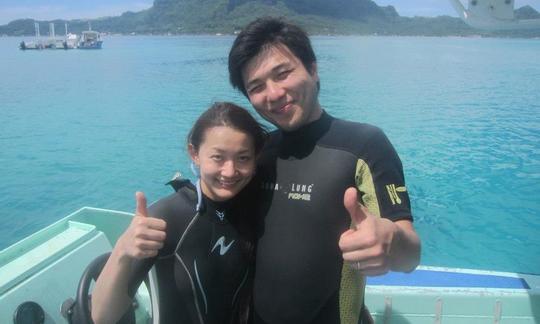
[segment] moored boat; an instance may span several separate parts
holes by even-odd
[[[39,24],[35,22],[36,38],[32,41],[21,41],[18,47],[22,50],[31,50],[54,49],[73,49],[77,48],[82,49],[101,49],[103,42],[100,32],[92,31],[89,24],[89,30],[83,31],[80,37],[75,34],[69,33],[68,32],[67,22],[65,25],[65,33],[64,38],[57,38],[55,34],[55,30],[53,22],[49,24],[49,30],[50,38],[45,39],[40,36],[39,28]]]
[[[102,45],[103,42],[99,33],[95,31],[89,30],[87,31],[83,31],[77,45],[77,48],[82,49],[101,49]]]

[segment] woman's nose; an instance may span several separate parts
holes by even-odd
[[[225,177],[231,177],[235,175],[236,171],[236,167],[234,161],[230,160],[229,161],[225,161],[221,170],[221,175]]]

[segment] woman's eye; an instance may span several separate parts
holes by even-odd
[[[253,94],[258,93],[262,91],[263,87],[262,85],[259,85],[252,87],[248,89],[248,93],[251,94]]]

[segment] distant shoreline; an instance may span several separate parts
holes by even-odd
[[[310,34],[310,36],[317,37],[377,37],[400,38],[453,38],[476,39],[515,39],[536,40],[540,39],[540,36],[529,37],[494,35],[484,35],[480,34],[476,35],[412,35],[372,34]],[[210,33],[176,34],[113,34],[101,33],[102,37],[108,38],[113,37],[182,37],[186,36],[191,37],[233,37],[237,34],[208,34]],[[0,38],[29,39],[37,39],[35,35],[18,36],[6,35],[0,35]],[[56,35],[55,38],[60,39],[64,38],[66,35]],[[48,36],[40,36],[39,39],[46,39],[51,38]]]

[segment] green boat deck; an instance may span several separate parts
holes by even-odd
[[[420,267],[418,271],[399,277],[393,274],[379,278],[370,278],[366,291],[366,304],[378,324],[422,324],[426,323],[445,324],[481,324],[485,323],[508,324],[529,324],[540,323],[540,276],[472,270]],[[13,313],[22,302],[31,301],[38,303],[45,311],[45,323],[67,323],[60,313],[61,304],[68,298],[74,298],[80,277],[87,265],[96,257],[110,250],[131,221],[132,214],[128,213],[85,207],[0,252],[0,323],[13,323]],[[143,284],[137,293],[138,307],[136,311],[137,323],[150,323],[152,305],[149,292]]]

